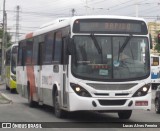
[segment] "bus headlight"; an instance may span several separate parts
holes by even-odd
[[[76,94],[80,96],[87,97],[91,97],[90,93],[85,89],[79,85],[78,84],[70,83],[70,85]]]
[[[150,88],[150,84],[146,84],[148,85],[145,85],[139,89],[134,93],[133,97],[137,97],[144,96],[148,93],[148,91]]]
[[[145,92],[148,90],[147,87],[143,87],[142,89],[144,93]]]

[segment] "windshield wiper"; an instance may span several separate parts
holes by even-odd
[[[132,35],[131,35],[129,36],[128,36],[123,44],[119,50],[119,53],[123,52],[124,49],[132,37]]]
[[[120,55],[123,51],[129,42],[132,37],[132,35],[128,35],[130,36],[126,37],[126,39],[122,46],[120,48],[120,44],[119,46],[118,59],[119,62],[119,57]]]
[[[93,41],[94,44],[99,54],[102,54],[102,50],[99,45],[93,33],[92,32],[90,36]]]

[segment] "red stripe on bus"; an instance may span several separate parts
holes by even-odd
[[[27,77],[30,84],[30,94],[32,97],[33,99],[33,94],[37,93],[36,92],[36,89],[35,80],[34,67],[32,66],[26,66],[27,73]]]
[[[30,34],[26,34],[26,40],[28,38],[32,38],[33,37],[33,33],[28,33]]]

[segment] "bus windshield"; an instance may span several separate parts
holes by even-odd
[[[149,45],[147,37],[143,37],[131,36],[133,37],[125,36],[102,36],[98,35],[90,36],[82,36],[78,35],[80,36],[75,36],[73,37],[74,41],[74,45],[75,51],[72,56],[72,72],[76,77],[84,79],[95,80],[105,81],[110,80],[122,80],[135,79],[142,77],[148,77],[150,72],[149,67],[150,64],[149,59]]]
[[[16,74],[16,66],[17,56],[18,46],[14,46],[12,50],[12,54],[11,57],[12,55],[11,60],[11,72],[14,74]]]

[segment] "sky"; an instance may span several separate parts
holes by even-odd
[[[72,16],[72,12],[73,8],[75,10],[74,15],[113,15],[132,16],[136,16],[144,18],[147,22],[154,21],[160,22],[160,0],[6,0],[6,4],[5,8],[7,13],[7,29],[13,36],[14,38],[16,27],[16,7],[18,6],[20,7],[19,18],[19,32],[21,36],[25,33],[31,32],[37,29],[42,25],[51,21],[52,21],[57,18],[64,17],[70,17]],[[5,0],[0,0],[0,23],[2,23],[3,5],[3,1]]]

